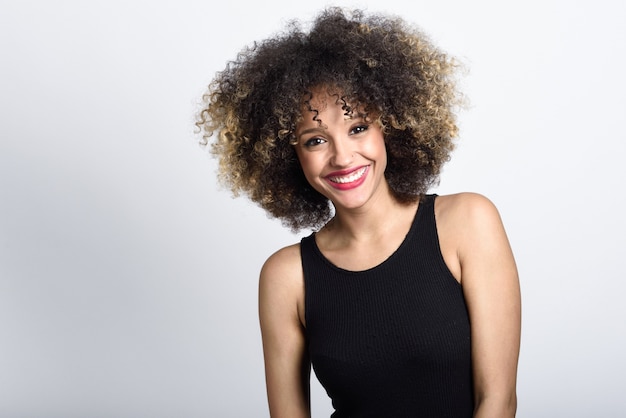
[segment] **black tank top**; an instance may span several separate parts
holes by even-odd
[[[402,244],[388,259],[372,269],[355,272],[338,268],[322,255],[312,234],[300,241],[305,284],[305,309],[307,342],[312,365],[316,375],[332,400],[334,409],[333,418],[356,417],[398,418],[407,417],[471,417],[473,412],[473,398],[470,341],[470,324],[461,286],[448,270],[440,251],[434,215],[435,194],[422,198],[412,225]]]

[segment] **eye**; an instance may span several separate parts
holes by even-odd
[[[304,142],[304,146],[308,148],[314,147],[325,143],[328,142],[324,139],[319,137],[314,137],[309,139]]]
[[[365,124],[361,124],[363,125],[358,125],[354,127],[350,130],[350,134],[358,134],[367,131],[369,126]]]

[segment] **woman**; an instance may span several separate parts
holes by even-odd
[[[488,198],[471,192],[439,197],[428,193],[453,148],[457,130],[453,111],[459,103],[454,81],[455,62],[434,47],[422,33],[398,18],[332,9],[322,11],[308,32],[293,23],[287,31],[242,51],[211,83],[198,124],[204,131],[205,145],[216,132],[211,151],[219,157],[221,179],[236,195],[242,192],[294,231],[309,227],[316,231],[298,243],[275,252],[265,263],[260,274],[259,305],[270,416],[293,418],[310,416],[309,383],[311,364],[333,402],[335,417],[513,417],[516,410],[516,374],[520,335],[520,296],[516,266],[499,214]]]

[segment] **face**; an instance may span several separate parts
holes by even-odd
[[[294,146],[306,178],[313,188],[331,200],[337,209],[358,209],[370,204],[381,196],[389,196],[389,190],[384,176],[387,160],[383,134],[378,123],[367,121],[358,115],[346,116],[340,104],[336,102],[335,97],[322,94],[314,97],[310,106],[319,111],[315,120],[316,113],[307,110],[302,113],[303,118],[296,131],[297,142]]]

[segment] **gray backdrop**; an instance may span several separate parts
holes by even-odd
[[[0,417],[267,417],[256,295],[259,268],[270,253],[308,233],[292,234],[244,199],[234,199],[215,185],[215,162],[197,145],[192,118],[205,85],[242,46],[273,33],[292,17],[308,19],[325,4],[304,2],[120,1],[14,1],[0,1]],[[461,139],[435,193],[473,191],[485,194],[499,207],[518,261],[523,293],[523,330],[519,377],[519,417],[614,417],[626,415],[624,271],[625,227],[624,213],[626,81],[624,1],[533,0],[511,5],[495,1],[363,1],[342,4],[398,14],[420,25],[440,47],[459,57],[469,68],[462,85],[472,104],[460,117]],[[331,407],[322,389],[313,384],[313,416],[328,417]]]

